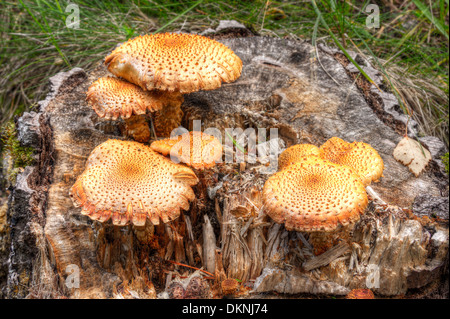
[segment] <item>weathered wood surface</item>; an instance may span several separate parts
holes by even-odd
[[[402,127],[401,119],[381,120],[370,107],[341,64],[326,52],[319,51],[320,62],[311,59],[314,49],[306,43],[283,39],[255,37],[221,39],[243,60],[243,72],[238,80],[217,90],[185,95],[183,126],[190,128],[194,119],[202,119],[202,127],[233,128],[263,127],[279,129],[279,136],[285,145],[305,142],[319,145],[332,136],[369,143],[379,152],[385,163],[384,177],[372,187],[388,207],[375,202],[352,231],[348,244],[350,249],[319,267],[306,271],[302,265],[309,265],[313,257],[307,234],[288,232],[263,215],[260,200],[251,200],[250,193],[258,194],[268,174],[261,174],[263,165],[223,165],[213,170],[196,189],[197,199],[188,211],[170,226],[155,227],[156,242],[145,242],[143,230],[133,231],[131,226],[120,228],[93,222],[74,207],[68,195],[69,189],[83,170],[86,159],[95,146],[110,138],[121,138],[121,124],[101,120],[85,103],[85,93],[92,81],[108,73],[102,66],[88,74],[79,68],[56,75],[51,82],[51,92],[38,111],[23,116],[29,118],[21,124],[21,142],[38,146],[39,166],[28,168],[21,174],[11,194],[7,211],[7,256],[0,258],[6,271],[0,273],[1,296],[12,298],[36,297],[103,298],[117,297],[148,298],[173,296],[176,285],[170,278],[188,274],[192,269],[167,262],[172,261],[225,274],[229,277],[254,282],[254,292],[308,293],[343,295],[353,288],[365,288],[374,274],[379,273],[379,285],[373,289],[380,296],[406,294],[410,288],[422,288],[439,281],[448,268],[448,213],[439,210],[448,204],[448,182],[440,170],[437,157],[418,179],[392,157],[393,150],[402,137],[395,131]],[[421,207],[420,215],[441,215],[441,221],[416,219],[395,206],[403,208]],[[72,268],[80,272],[79,287],[70,286]],[[224,270],[214,268],[218,254],[215,248],[220,248]],[[415,198],[425,195],[429,204],[415,204]],[[212,296],[203,290],[198,296]]]

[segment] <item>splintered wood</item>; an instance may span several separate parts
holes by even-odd
[[[221,231],[223,259],[223,263],[228,277],[245,281],[255,278],[260,275],[264,266],[264,249],[266,241],[264,231],[264,226],[270,225],[266,222],[266,217],[263,213],[261,199],[261,191],[254,189],[248,191],[240,194],[232,195],[224,200],[222,216]]]

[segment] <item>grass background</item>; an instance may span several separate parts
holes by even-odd
[[[373,64],[384,74],[387,85],[397,96],[404,112],[410,114],[421,126],[421,134],[439,136],[448,145],[448,99],[449,77],[448,73],[449,11],[449,0],[380,0],[362,1],[346,0],[270,1],[266,0],[222,1],[201,0],[189,1],[155,0],[72,1],[79,6],[81,22],[78,29],[66,28],[66,20],[72,11],[68,10],[69,1],[47,0],[30,0],[8,1],[0,0],[0,126],[26,110],[31,110],[36,106],[36,102],[45,97],[48,79],[57,72],[79,67],[89,70],[102,60],[117,44],[140,34],[169,31],[197,32],[217,25],[220,20],[237,20],[261,35],[308,40],[314,45],[320,42],[359,52],[372,59]],[[370,3],[378,5],[380,12],[380,28],[368,29],[366,25],[368,14],[365,9]]]

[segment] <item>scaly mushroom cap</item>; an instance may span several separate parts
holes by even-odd
[[[164,33],[160,34],[139,36],[126,42],[116,49],[104,60],[110,72],[131,82],[147,90],[156,90],[178,91],[182,93],[194,92],[200,90],[211,90],[220,87],[222,82],[233,82],[239,77],[242,69],[242,61],[226,46],[214,40],[199,35],[187,34]]]
[[[82,206],[82,214],[87,215],[92,219],[104,222],[111,218],[114,225],[125,225],[130,221],[137,226],[144,226],[147,218],[154,224],[159,224],[160,217],[165,223],[178,217],[180,213],[180,208],[185,210],[189,209],[189,202],[196,197],[190,186],[197,184],[198,180],[193,171],[185,166],[176,164],[152,150],[147,146],[136,142],[115,140],[108,140],[95,148],[88,158],[85,171],[80,175],[71,189],[70,195],[76,207]]]
[[[375,299],[375,297],[373,293],[370,289],[354,289],[347,294],[346,299]]]
[[[278,159],[278,163],[279,171],[294,163],[306,156],[320,156],[320,152],[318,147],[314,145],[310,144],[298,144],[290,147],[283,151],[280,155]]]
[[[357,175],[348,167],[332,163],[314,156],[307,157],[272,175],[266,182],[263,189],[263,201],[266,213],[277,223],[284,223],[287,230],[292,230],[308,232],[331,231],[337,228],[339,224],[345,226],[358,220],[361,214],[363,214],[368,203],[368,199],[364,186]]]
[[[108,76],[100,78],[91,85],[86,93],[88,102],[100,118],[101,117],[110,120],[116,120],[120,117],[127,119],[133,115],[140,115],[145,114],[147,110],[152,112],[161,109],[165,100],[163,92],[148,92],[143,90],[138,86],[120,79]]]
[[[150,146],[153,150],[166,156],[169,155],[173,156],[181,162],[197,169],[201,170],[213,167],[222,156],[222,146],[219,140],[213,136],[196,131],[192,133],[192,131],[178,136],[173,139],[166,139],[155,141]]]
[[[337,137],[333,137],[323,144],[320,148],[320,155],[322,158],[338,164],[345,165],[353,169],[355,173],[359,175],[365,187],[366,186],[370,185],[372,181],[378,181],[382,175],[384,167],[383,161],[377,151],[368,144],[361,142],[348,143]]]

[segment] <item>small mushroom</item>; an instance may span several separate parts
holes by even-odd
[[[310,144],[298,144],[289,147],[281,153],[278,159],[278,163],[279,171],[298,161],[306,156],[320,156],[320,152],[318,147],[314,145]]]
[[[222,82],[233,82],[240,76],[242,68],[242,61],[226,46],[214,40],[198,35],[188,34],[164,33],[140,36],[129,40],[114,50],[105,60],[105,64],[110,72],[135,84],[146,90],[157,90],[169,92],[174,92],[176,98],[167,110],[163,109],[156,113],[155,129],[157,134],[168,136],[172,130],[180,125],[182,116],[181,105],[177,96],[181,94],[195,92],[201,90],[212,90],[220,87]]]
[[[99,117],[114,121],[121,117],[125,122],[127,132],[138,142],[147,142],[150,138],[150,130],[148,125],[144,116],[147,111],[154,112],[161,109],[165,106],[170,106],[170,101],[174,100],[171,95],[170,100],[165,93],[156,91],[152,92],[143,90],[138,86],[120,79],[108,76],[100,78],[93,83],[89,88],[86,94],[88,104],[92,107]],[[182,95],[179,103],[182,103]]]
[[[321,245],[327,242],[327,238],[321,238],[327,233],[332,233],[338,231],[343,227],[350,225],[357,221],[364,212],[368,204],[367,193],[359,177],[348,167],[332,163],[315,156],[304,157],[304,158],[271,176],[266,182],[263,189],[263,200],[265,212],[277,223],[284,224],[286,229],[311,233],[310,240],[314,246]],[[315,247],[317,252],[322,252],[324,247]]]
[[[235,294],[238,290],[239,286],[239,282],[236,279],[230,278],[223,280],[221,284],[223,294],[226,296]]]
[[[82,207],[81,213],[101,222],[105,222],[112,218],[113,224],[123,226],[130,222],[137,226],[144,226],[148,218],[153,225],[158,225],[160,219],[165,223],[178,217],[181,209],[189,210],[189,202],[194,199],[195,195],[191,187],[198,183],[198,179],[192,170],[182,165],[176,164],[142,144],[130,141],[108,140],[95,148],[88,158],[85,171],[78,177],[71,189],[70,194],[75,206]]]
[[[346,299],[375,299],[375,297],[373,293],[370,289],[353,289],[346,295]]]
[[[374,181],[378,181],[383,176],[384,164],[382,159],[376,150],[368,144],[361,142],[357,142],[349,143],[337,137],[333,137],[323,144],[320,148],[320,156],[324,159],[328,160],[334,163],[348,166],[358,174],[363,182],[364,186],[368,186]]]
[[[213,136],[197,131],[192,132],[188,132],[171,139],[165,139],[152,142],[150,147],[155,151],[167,156],[168,155],[174,156],[176,159],[185,164],[199,170],[207,169],[215,166],[217,161],[222,158],[222,146],[219,140]]]

